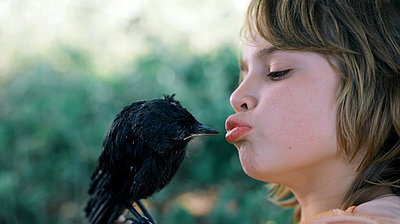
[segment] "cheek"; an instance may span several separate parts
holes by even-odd
[[[260,105],[260,129],[261,136],[256,153],[256,158],[259,158],[257,163],[259,167],[263,172],[272,170],[276,168],[281,169],[296,169],[316,163],[321,160],[336,155],[337,151],[336,136],[336,99],[334,86],[309,85],[309,88],[289,88],[272,94],[277,97],[266,99],[264,105]],[[266,159],[270,163],[265,163]]]
[[[257,136],[247,145],[243,144],[239,151],[241,163],[244,170],[248,175],[260,180],[277,183],[294,177],[286,176],[296,170],[302,170],[312,167],[318,170],[318,164],[322,161],[330,160],[335,157],[337,153],[336,132],[336,116],[335,97],[326,93],[318,95],[307,92],[300,94],[294,94],[294,91],[287,91],[281,93],[279,98],[267,100],[269,109],[263,109],[262,115],[257,126]]]
[[[270,119],[265,122],[265,136],[267,140],[281,144],[289,149],[293,149],[307,147],[307,146],[312,147],[314,143],[320,142],[323,140],[330,139],[335,132],[336,118],[336,114],[334,105],[329,105],[328,102],[320,101],[317,99],[311,99],[305,100],[296,96],[292,96],[290,101],[277,103],[275,109],[271,110]]]

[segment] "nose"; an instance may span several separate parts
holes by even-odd
[[[250,90],[256,88],[250,88],[252,87],[248,81],[250,80],[244,80],[235,91],[231,94],[230,99],[230,103],[236,113],[240,112],[244,112],[253,109],[257,104],[257,99],[254,95],[254,93]]]

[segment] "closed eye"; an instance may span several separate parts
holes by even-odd
[[[268,73],[268,75],[267,75],[271,80],[276,81],[283,79],[285,75],[286,75],[292,70],[290,69],[286,69],[288,70],[276,71]]]

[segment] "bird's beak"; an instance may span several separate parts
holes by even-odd
[[[192,134],[184,138],[183,140],[186,140],[195,137],[201,136],[214,135],[218,135],[219,133],[214,129],[203,124],[199,123],[197,123],[196,125],[195,123]]]

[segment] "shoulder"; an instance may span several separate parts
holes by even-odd
[[[373,200],[362,204],[354,208],[353,212],[357,214],[367,214],[371,216],[378,217],[383,220],[385,224],[388,223],[400,223],[400,196],[387,196],[389,197],[385,197]]]
[[[370,216],[370,215],[354,213],[353,212],[345,211],[339,209],[335,209],[312,217],[301,223],[302,224],[387,224],[377,217]]]
[[[345,224],[343,223],[352,224],[396,224],[400,223],[400,196],[389,196],[370,201],[362,204],[358,206],[354,206],[350,208],[345,211],[339,209],[335,209],[312,217],[301,224]]]

